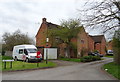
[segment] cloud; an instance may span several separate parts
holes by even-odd
[[[48,22],[51,22],[56,24],[60,24],[60,20],[65,19],[80,17],[78,16],[79,12],[75,9],[81,8],[86,1],[82,0],[0,0],[0,28],[2,28],[2,30],[0,30],[0,35],[1,37],[4,32],[13,32],[19,29],[23,32],[25,33],[27,32],[30,36],[35,37],[36,34],[42,21],[42,18],[45,17],[46,17]]]

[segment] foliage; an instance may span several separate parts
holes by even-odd
[[[74,52],[74,54],[77,54],[77,44],[75,43],[70,42],[70,47]]]
[[[107,55],[104,57],[113,58],[113,56],[112,56]]]
[[[115,77],[119,79],[120,81],[120,73],[119,68],[120,70],[120,65],[116,64],[113,62],[106,64],[102,67],[105,69],[109,69],[106,71],[111,74]]]
[[[4,42],[3,46],[3,50],[10,50],[11,51],[15,45],[26,44],[32,44],[33,42],[33,40],[26,34],[21,33],[21,32],[22,31],[19,30],[15,31],[15,32],[11,34],[8,32],[4,33],[2,37],[3,37],[3,42]]]
[[[61,59],[59,60],[69,61],[76,62],[80,62],[80,59],[74,58],[66,58],[62,57],[58,59]]]
[[[81,57],[85,56],[84,55],[88,50],[86,48],[82,48],[81,53]]]
[[[100,60],[102,59],[98,56],[85,56],[81,58],[80,57],[81,62],[88,62]]]
[[[116,32],[113,39],[113,45],[114,55],[114,59],[115,63],[120,64],[120,29],[117,31]]]
[[[12,57],[8,56],[2,56],[2,60],[12,59]]]
[[[94,50],[93,52],[95,53],[99,53],[98,50]]]
[[[81,25],[79,20],[72,19],[67,20],[69,21],[64,20],[62,21],[61,26],[58,26],[60,27],[53,29],[51,29],[47,32],[49,32],[49,37],[55,37],[53,38],[58,40],[54,42],[57,42],[57,44],[62,43],[66,43],[67,44],[66,48],[68,56],[69,56],[69,52],[70,48],[75,48],[72,50],[75,50],[74,52],[76,52],[76,50],[75,46],[76,47],[75,45],[71,43],[71,39],[74,38],[76,38],[78,33],[80,32],[81,27],[84,27],[82,26]]]

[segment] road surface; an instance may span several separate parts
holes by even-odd
[[[105,58],[105,60],[93,62],[87,63],[74,63],[66,65],[61,66],[63,65],[53,68],[45,69],[33,70],[29,71],[25,71],[9,72],[4,72],[3,75],[2,79],[5,80],[116,80],[116,79],[108,74],[102,70],[101,69],[102,65],[109,62],[113,61],[113,59],[111,58]],[[69,63],[71,62],[66,62],[62,61],[62,63]],[[58,60],[59,64],[61,61]]]

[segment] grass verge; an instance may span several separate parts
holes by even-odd
[[[69,61],[76,62],[80,62],[80,59],[74,58],[59,58],[59,60]]]
[[[48,62],[48,63],[47,65],[45,61],[39,63],[38,67],[37,64],[38,63],[28,63],[20,61],[14,61],[12,65],[12,69],[10,69],[10,62],[7,62],[6,65],[6,69],[4,69],[4,63],[2,63],[2,71],[7,71],[20,70],[30,69],[43,68],[53,67],[57,66],[57,64],[52,62]]]
[[[102,67],[106,70],[106,71],[112,75],[120,80],[120,65],[118,65],[113,62],[110,63],[106,64]]]
[[[113,56],[106,55],[105,57],[113,58]]]

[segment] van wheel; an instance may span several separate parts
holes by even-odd
[[[26,60],[27,64],[29,61],[29,59],[27,57]]]
[[[15,55],[15,59],[13,60],[17,61],[18,60],[16,56]]]

